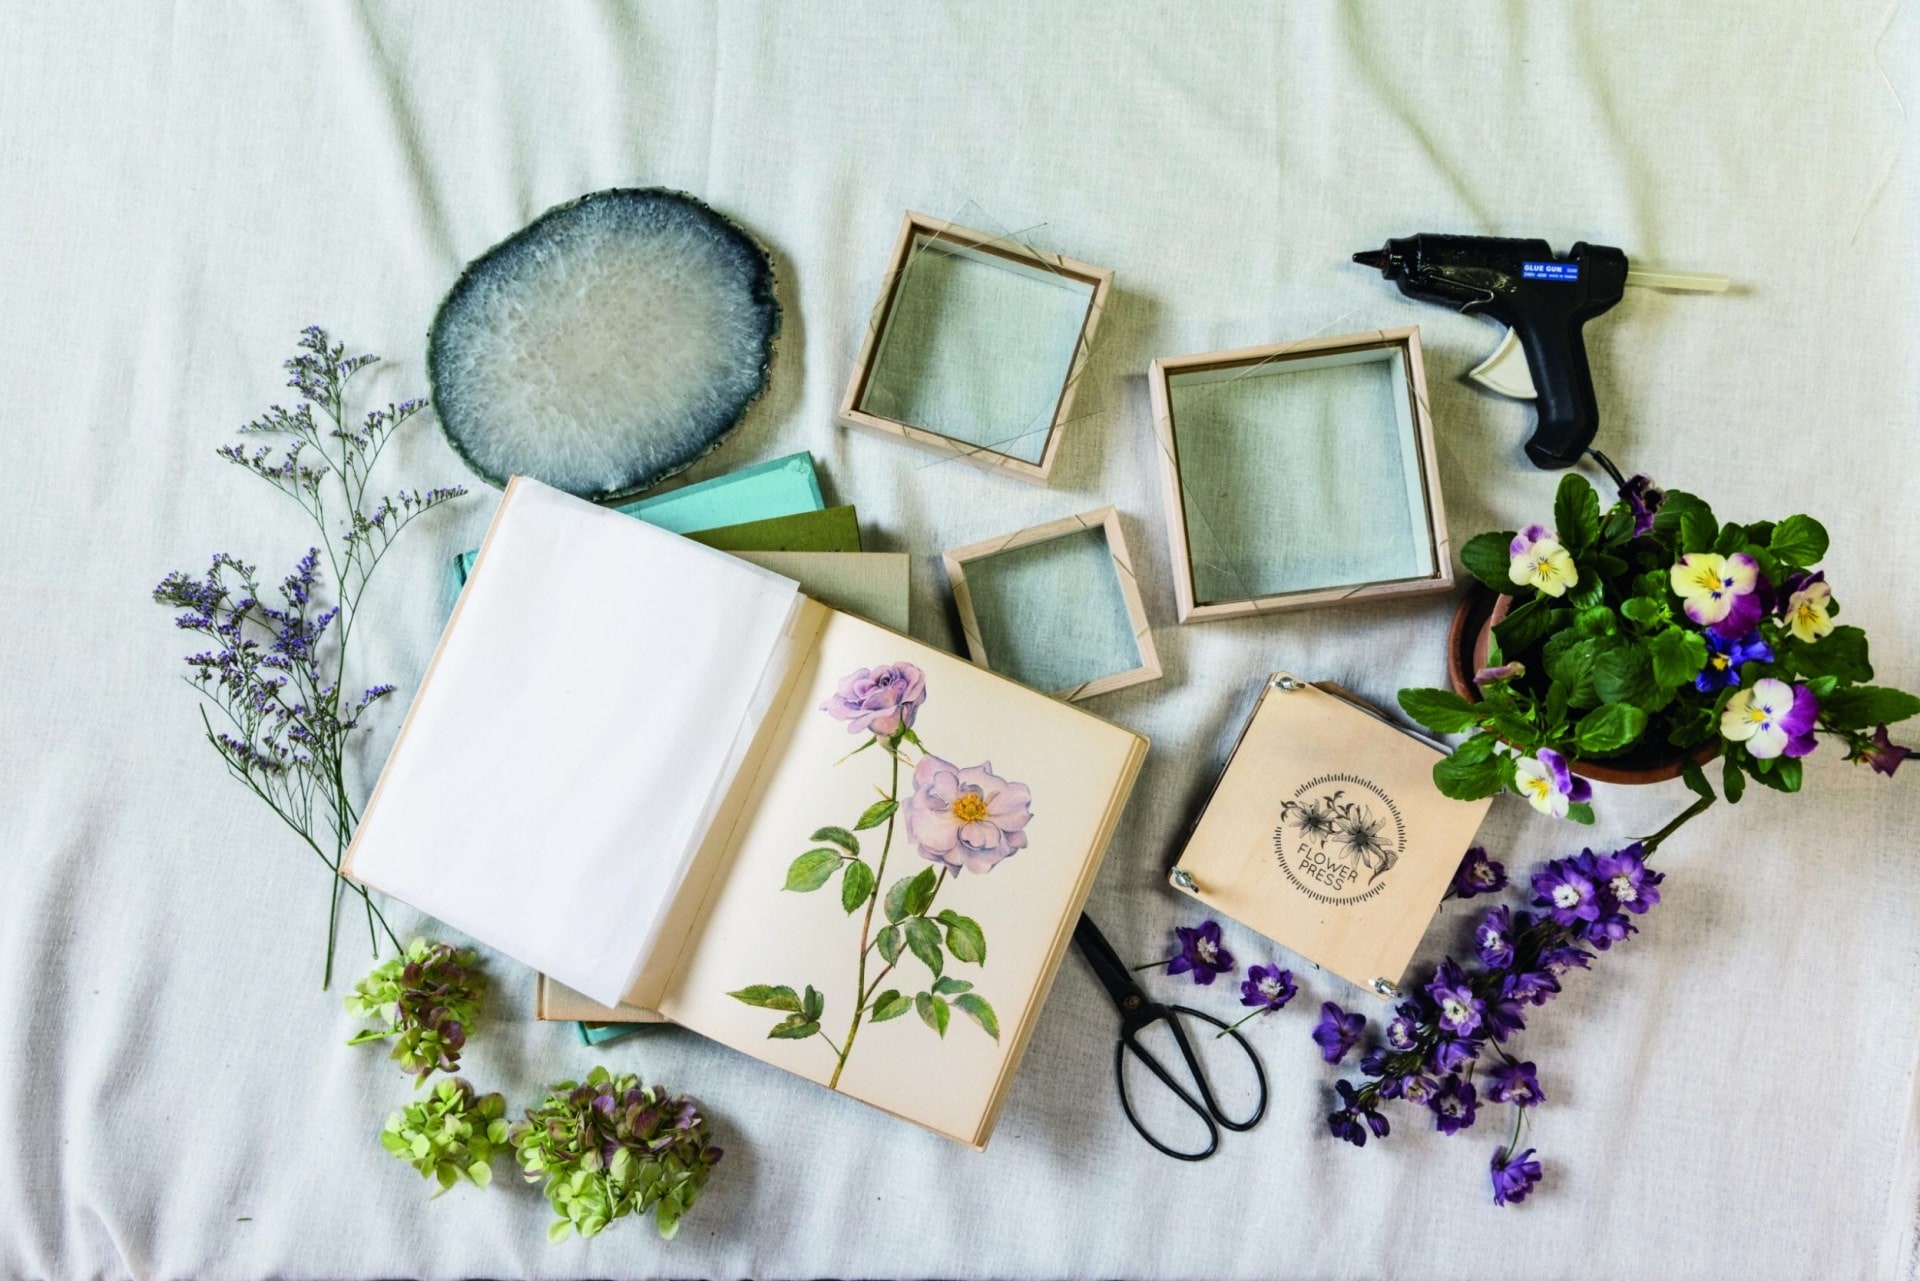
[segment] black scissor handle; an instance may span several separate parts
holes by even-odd
[[[1245,1037],[1219,1019],[1189,1007],[1168,1006],[1137,1022],[1130,1018],[1116,1049],[1116,1081],[1125,1114],[1141,1137],[1162,1153],[1180,1160],[1196,1161],[1208,1158],[1217,1150],[1220,1127],[1239,1133],[1250,1129],[1262,1119],[1268,1100],[1267,1083],[1259,1057]],[[1176,1014],[1195,1018],[1218,1028],[1238,1043],[1254,1069],[1259,1089],[1258,1101],[1252,1115],[1241,1121],[1225,1117],[1213,1095],[1206,1074]],[[1134,1113],[1125,1083],[1124,1058],[1130,1049],[1176,1097],[1199,1117],[1209,1132],[1207,1146],[1200,1151],[1184,1152],[1170,1147],[1151,1134]],[[1198,1101],[1153,1055],[1136,1041],[1139,1029],[1163,1018],[1167,1021],[1200,1096]]]

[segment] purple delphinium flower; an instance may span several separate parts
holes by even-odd
[[[1366,1021],[1363,1015],[1347,1013],[1333,1002],[1324,1002],[1320,1019],[1311,1037],[1320,1047],[1323,1058],[1329,1064],[1339,1063],[1357,1042],[1365,1029]]]
[[[1502,906],[1489,910],[1475,930],[1475,944],[1482,963],[1490,969],[1500,969],[1510,965],[1514,958],[1514,937],[1531,922],[1524,912],[1517,924],[1507,906]]]
[[[1031,793],[1026,785],[1009,781],[993,773],[990,761],[963,769],[930,753],[923,755],[914,768],[911,795],[906,807],[906,830],[923,858],[956,870],[984,873],[1028,845],[1026,826],[1031,820]]]
[[[1862,748],[1859,759],[1866,761],[1873,770],[1890,778],[1894,776],[1901,763],[1915,753],[1911,749],[1894,743],[1890,740],[1888,728],[1885,724],[1878,726],[1868,745]]]
[[[1537,896],[1533,905],[1547,909],[1555,923],[1567,927],[1597,919],[1601,911],[1598,889],[1590,878],[1579,871],[1573,860],[1553,860],[1531,878]]]
[[[1179,942],[1179,951],[1168,963],[1167,969],[1170,976],[1190,972],[1196,985],[1211,985],[1217,975],[1231,972],[1236,964],[1234,957],[1223,946],[1220,926],[1216,921],[1206,920],[1196,927],[1176,927],[1175,932]]]
[[[1665,492],[1654,485],[1650,478],[1643,474],[1635,474],[1619,491],[1619,496],[1627,505],[1633,520],[1633,537],[1641,537],[1651,532],[1654,526],[1656,516],[1665,501]]]
[[[1564,756],[1551,748],[1541,747],[1534,757],[1520,757],[1516,762],[1515,788],[1538,811],[1564,819],[1571,804],[1585,804],[1592,799],[1591,783],[1572,772]]]
[[[1656,888],[1664,879],[1664,874],[1650,870],[1646,865],[1643,844],[1635,842],[1611,854],[1599,856],[1593,862],[1593,877],[1604,888],[1617,906],[1635,914],[1643,914],[1661,900]]]
[[[1695,678],[1696,689],[1703,693],[1712,693],[1724,688],[1741,686],[1740,666],[1749,662],[1771,662],[1775,659],[1772,649],[1756,630],[1734,639],[1723,638],[1717,631],[1709,630],[1705,635],[1708,652],[1707,661]]]
[[[1495,1150],[1491,1164],[1491,1179],[1496,1205],[1519,1204],[1542,1179],[1541,1163],[1532,1159],[1534,1148],[1514,1155],[1506,1147]]]
[[[1592,954],[1572,943],[1551,945],[1540,952],[1539,963],[1549,976],[1559,976],[1574,968],[1589,969]]]
[[[1509,1103],[1518,1108],[1531,1107],[1545,1098],[1537,1079],[1536,1066],[1533,1062],[1503,1061],[1489,1069],[1487,1097],[1492,1102]]]
[[[1291,971],[1275,966],[1252,965],[1248,971],[1248,976],[1241,985],[1241,1003],[1246,1006],[1258,1007],[1264,1012],[1276,1011],[1284,1007],[1298,992]]]
[[[1454,1134],[1473,1125],[1476,1118],[1477,1102],[1474,1086],[1457,1075],[1449,1075],[1427,1103],[1435,1118],[1436,1129],[1445,1134]]]
[[[1490,858],[1484,847],[1475,846],[1468,850],[1455,873],[1451,886],[1454,897],[1469,899],[1478,895],[1492,893],[1505,888],[1507,884],[1507,875],[1503,864]]]
[[[1770,677],[1757,680],[1751,689],[1736,690],[1721,713],[1720,728],[1724,739],[1745,744],[1747,751],[1758,760],[1785,755],[1794,759],[1811,753],[1817,745],[1815,733],[1820,699],[1806,685],[1795,685]]]
[[[1482,1044],[1480,1040],[1442,1035],[1437,1038],[1429,1054],[1427,1065],[1434,1074],[1444,1077],[1456,1071],[1476,1057]]]
[[[841,680],[834,694],[819,709],[846,723],[849,734],[871,734],[885,739],[912,727],[919,708],[926,699],[925,677],[921,669],[910,663],[901,662],[876,668],[861,668]]]
[[[1404,1052],[1413,1049],[1418,1040],[1420,1025],[1417,1008],[1408,1002],[1396,1006],[1396,1017],[1388,1023],[1385,1034],[1386,1043],[1393,1050]]]
[[[1485,1005],[1474,993],[1464,974],[1452,960],[1448,959],[1439,966],[1432,981],[1424,989],[1438,1011],[1438,1024],[1442,1030],[1463,1037],[1470,1036],[1481,1026],[1485,1013]]]
[[[1495,1042],[1504,1043],[1510,1035],[1524,1029],[1525,1023],[1521,1001],[1513,997],[1504,996],[1488,1002],[1484,1024]]]
[[[1534,1005],[1542,1005],[1562,988],[1551,970],[1542,969],[1534,971],[1514,971],[1503,975],[1501,985],[1501,994],[1503,998]]]
[[[1348,1082],[1340,1079],[1335,1085],[1344,1106],[1328,1116],[1329,1130],[1337,1137],[1358,1146],[1364,1146],[1369,1128],[1376,1137],[1386,1137],[1390,1130],[1389,1120],[1370,1102],[1361,1100],[1357,1090]]]

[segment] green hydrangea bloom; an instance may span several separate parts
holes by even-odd
[[[377,967],[344,1001],[349,1014],[383,1020],[384,1026],[360,1031],[348,1044],[394,1038],[391,1057],[422,1084],[435,1070],[450,1073],[458,1069],[460,1053],[481,1012],[486,980],[476,967],[476,952],[416,938],[404,954]]]
[[[453,1078],[438,1082],[430,1095],[391,1115],[380,1135],[382,1145],[393,1155],[410,1163],[422,1176],[437,1179],[441,1188],[436,1197],[463,1179],[482,1187],[490,1185],[492,1157],[507,1143],[509,1129],[503,1096],[497,1092],[478,1097],[465,1079]]]

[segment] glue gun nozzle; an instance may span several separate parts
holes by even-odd
[[[1385,272],[1390,262],[1389,254],[1385,248],[1354,253],[1351,258],[1355,263]]]

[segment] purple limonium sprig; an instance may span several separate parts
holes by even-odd
[[[1662,876],[1646,863],[1666,838],[1712,803],[1703,797],[1653,835],[1606,854],[1584,849],[1579,855],[1549,862],[1530,878],[1539,914],[1500,905],[1483,914],[1473,929],[1478,963],[1463,965],[1447,958],[1396,1007],[1379,1043],[1361,1056],[1359,1081],[1337,1081],[1338,1106],[1327,1118],[1333,1136],[1358,1145],[1388,1132],[1370,1121],[1385,1101],[1402,1101],[1426,1108],[1439,1132],[1453,1134],[1474,1127],[1484,1106],[1500,1105],[1514,1109],[1514,1134],[1494,1152],[1490,1175],[1497,1205],[1521,1202],[1541,1180],[1542,1170],[1532,1150],[1519,1148],[1525,1119],[1545,1098],[1536,1063],[1514,1054],[1509,1041],[1526,1027],[1526,1013],[1556,996],[1568,971],[1589,968],[1594,955],[1635,932],[1628,917],[1643,914],[1659,902]],[[1364,1035],[1364,1020],[1328,1002],[1314,1037],[1329,1062],[1338,1062]],[[1482,1060],[1490,1060],[1476,1087],[1474,1075]]]
[[[319,540],[266,592],[255,566],[225,552],[214,554],[204,575],[177,570],[154,588],[154,601],[174,609],[176,627],[197,636],[199,649],[187,656],[188,678],[202,696],[203,734],[230,772],[278,815],[325,864],[333,876],[323,987],[330,984],[341,889],[361,897],[375,954],[382,931],[398,952],[400,944],[365,888],[340,876],[340,864],[359,816],[347,783],[362,716],[396,688],[381,682],[348,692],[347,655],[362,599],[375,570],[401,531],[422,515],[465,493],[458,485],[377,496],[369,483],[381,453],[395,431],[426,407],[425,400],[409,399],[353,415],[348,408],[348,382],[377,357],[350,355],[317,326],[304,329],[296,355],[285,363],[289,386],[305,399],[291,410],[277,404],[238,430],[245,438],[280,437],[281,441],[231,443],[218,455],[271,485],[301,506]]]
[[[1466,899],[1499,891],[1507,886],[1507,874],[1503,864],[1491,858],[1484,847],[1474,846],[1467,851],[1452,880],[1447,896]]]
[[[1195,985],[1210,986],[1218,975],[1232,972],[1236,966],[1236,960],[1223,944],[1220,925],[1211,918],[1194,927],[1175,926],[1177,944],[1175,953],[1169,958],[1135,967],[1136,971],[1164,967],[1170,975],[1190,974]]]
[[[1251,965],[1241,987],[1241,1004],[1252,1008],[1246,1015],[1216,1034],[1216,1039],[1238,1028],[1256,1016],[1274,1013],[1285,1007],[1298,994],[1292,971],[1276,966]]]

